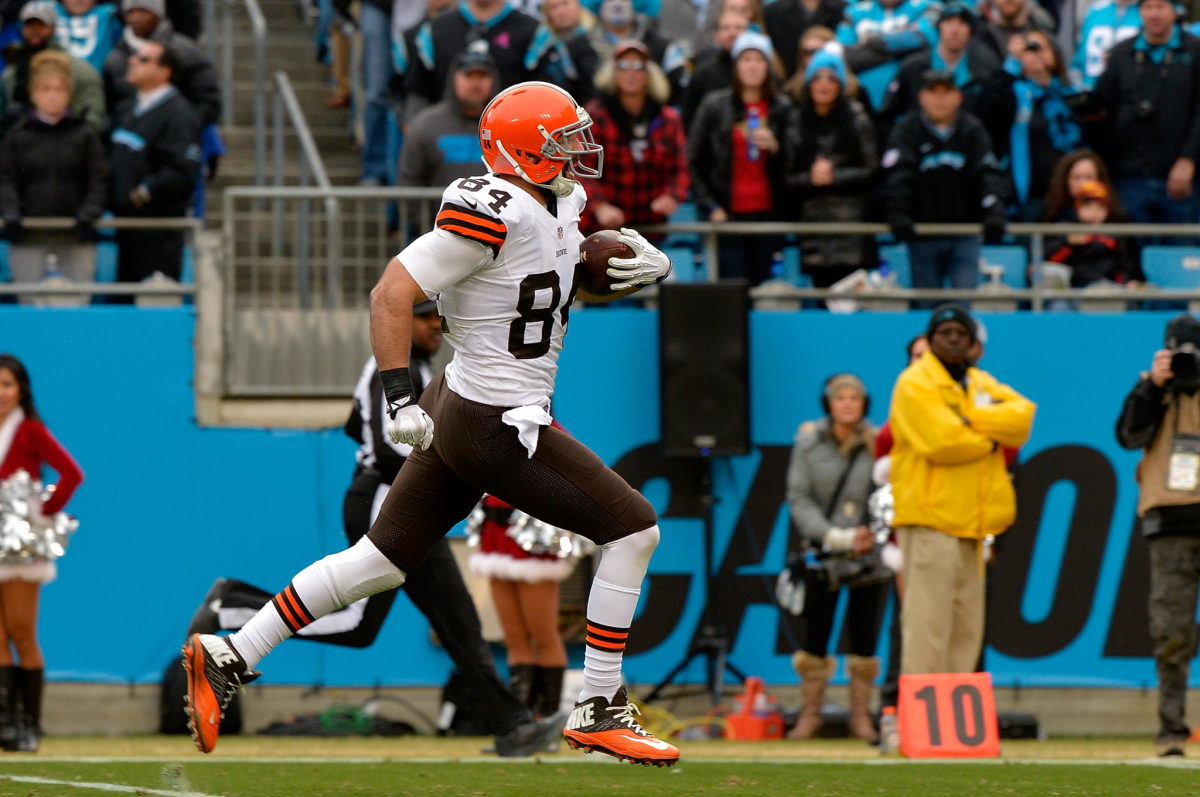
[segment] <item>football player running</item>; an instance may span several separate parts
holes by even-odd
[[[434,227],[391,260],[371,297],[371,338],[390,411],[384,427],[392,441],[414,445],[366,538],[309,566],[239,631],[228,638],[195,633],[182,648],[190,682],[186,707],[198,749],[209,753],[217,742],[222,711],[237,688],[259,675],[253,668],[277,645],[315,619],[366,596],[401,585],[441,537],[468,514],[485,491],[554,526],[576,530],[603,549],[588,601],[584,685],[562,733],[570,746],[644,764],[671,766],[680,752],[643,729],[622,685],[622,656],[649,559],[660,537],[656,514],[650,503],[581,443],[550,424],[549,406],[570,308],[578,290],[575,272],[582,235],[577,226],[587,195],[577,179],[599,177],[604,153],[591,137],[591,119],[566,91],[548,83],[526,82],[501,91],[482,113],[478,134],[488,173],[456,181],[445,190]],[[408,370],[414,303],[436,298],[455,357],[415,402]],[[670,260],[634,230],[621,230],[620,239],[635,255],[608,261],[614,294],[599,298],[618,298],[669,276]]]

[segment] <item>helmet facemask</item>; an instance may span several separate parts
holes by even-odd
[[[545,140],[538,155],[552,161],[564,163],[562,169],[553,178],[540,183],[532,180],[517,160],[505,148],[503,141],[497,141],[496,145],[521,177],[538,186],[548,188],[558,197],[566,197],[572,192],[579,178],[595,179],[601,177],[603,165],[603,147],[596,143],[591,132],[592,119],[585,109],[576,106],[577,121],[548,132],[543,125],[538,125],[538,131]],[[594,168],[584,163],[581,158],[596,157]],[[529,157],[533,153],[525,152],[524,156]]]

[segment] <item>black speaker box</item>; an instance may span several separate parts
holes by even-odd
[[[718,283],[664,284],[659,288],[660,410],[663,449],[666,456],[744,455],[750,451],[749,414],[748,322],[749,300],[746,282],[736,281]]]

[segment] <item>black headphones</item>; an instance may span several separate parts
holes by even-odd
[[[847,372],[832,374],[824,382],[819,397],[819,403],[825,415],[831,415],[831,407],[827,392],[831,382],[841,376],[850,376],[856,379],[861,383],[862,381],[857,375]],[[863,399],[863,417],[866,418],[869,414],[871,401],[870,396],[865,389],[865,383],[864,382]]]

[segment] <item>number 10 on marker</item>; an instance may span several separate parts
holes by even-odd
[[[902,753],[908,757],[994,757],[999,755],[999,738],[994,699],[989,673],[947,673],[939,674],[901,676],[898,717]]]

